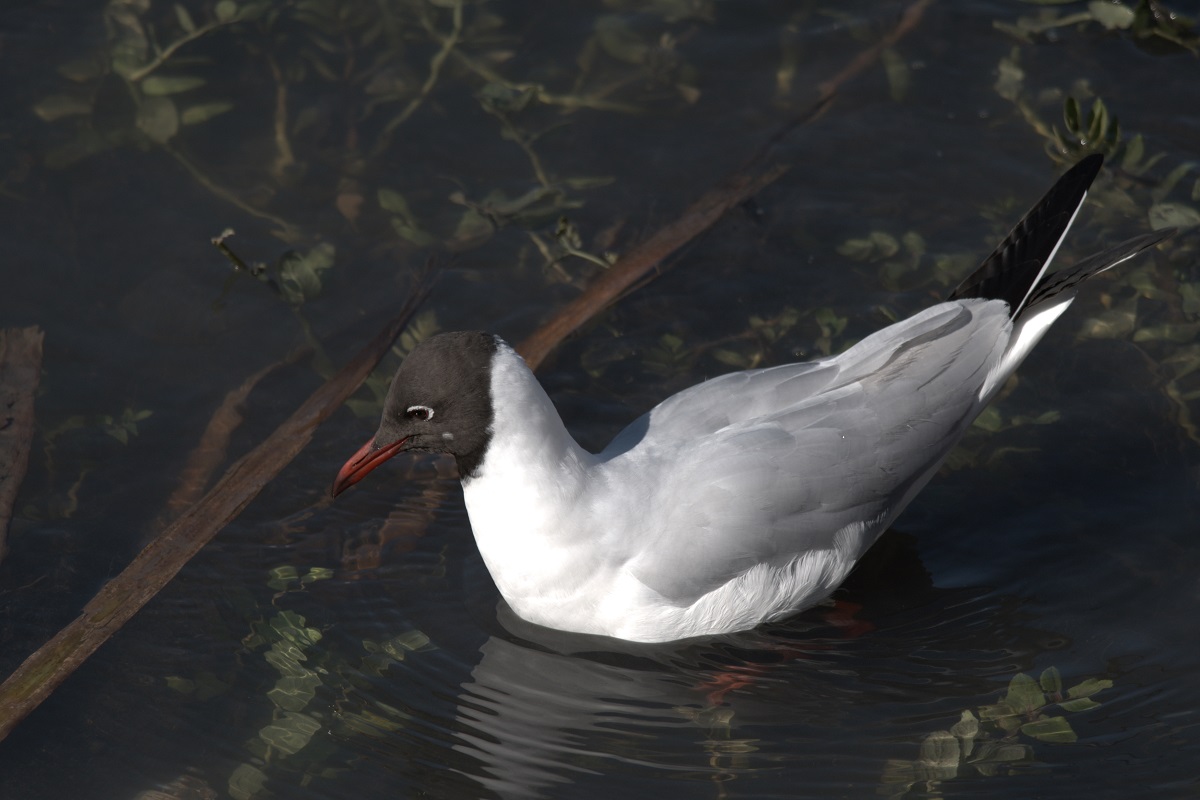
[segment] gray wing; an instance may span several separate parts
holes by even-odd
[[[1006,306],[1000,301],[964,300],[941,304],[870,336],[834,359],[730,375],[708,381],[663,403],[621,436],[640,436],[635,445],[619,437],[602,455],[611,480],[619,480],[626,466],[661,467],[662,480],[640,508],[647,508],[630,568],[640,581],[674,602],[688,603],[759,563],[782,563],[809,549],[831,547],[837,531],[858,525],[857,558],[918,491],[981,409],[979,390],[1007,344],[1011,327]],[[694,498],[684,505],[673,499]]]

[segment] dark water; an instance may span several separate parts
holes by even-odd
[[[831,797],[840,796],[1182,797],[1198,792],[1200,423],[1200,275],[1195,228],[1111,278],[1095,280],[1020,372],[1020,378],[830,604],[754,632],[670,646],[635,646],[535,629],[506,612],[474,548],[452,467],[430,459],[393,464],[331,506],[324,499],[333,473],[375,425],[343,409],[297,459],[162,592],[6,740],[0,750],[0,797],[9,798],[258,797]],[[274,370],[249,396],[229,456],[255,446],[386,321],[436,240],[457,250],[425,306],[441,328],[484,327],[517,341],[580,290],[597,268],[577,257],[548,268],[531,234],[552,248],[557,218],[566,215],[591,253],[628,250],[739,165],[814,97],[814,88],[897,25],[902,4],[634,2],[466,5],[460,42],[421,96],[439,47],[421,20],[443,35],[453,30],[453,2],[344,3],[341,19],[319,2],[275,3],[276,16],[218,28],[177,49],[157,75],[203,77],[205,85],[155,96],[85,62],[143,45],[142,63],[188,31],[169,2],[103,3],[9,2],[0,16],[0,226],[5,244],[0,321],[47,332],[37,436],[0,573],[0,666],[6,674],[75,615],[158,528],[188,454],[226,393],[312,336],[322,355]],[[1159,37],[1085,21],[1019,39],[995,27],[1043,12],[1029,3],[933,4],[886,61],[844,86],[826,114],[788,135],[777,152],[791,171],[670,261],[668,269],[567,341],[539,374],[581,442],[594,448],[666,394],[739,363],[772,363],[839,350],[890,320],[928,306],[985,254],[1058,173],[1044,146],[1069,94],[1088,112],[1097,96],[1122,125],[1112,158],[1067,246],[1069,257],[1147,230],[1152,205],[1187,223],[1200,207],[1197,56]],[[227,226],[242,257],[262,262],[332,244],[337,257],[296,313],[262,282],[236,278],[208,240]],[[1066,690],[1092,678],[1094,708],[1033,705],[1012,731],[986,719],[972,737],[955,724],[1006,699],[1013,679],[1055,669]],[[471,227],[453,193],[500,210],[501,228]],[[275,135],[275,64],[286,87],[287,160]],[[233,110],[171,132],[184,109],[217,102]],[[186,0],[193,30],[230,10]],[[380,205],[381,188],[403,194],[412,217]],[[531,83],[559,98],[520,106],[520,88]],[[418,97],[422,98],[386,142],[382,131]],[[1086,2],[1046,12],[1087,15]],[[543,187],[536,203],[504,203]],[[1140,133],[1145,156],[1124,161]],[[567,108],[568,94],[602,107]]]

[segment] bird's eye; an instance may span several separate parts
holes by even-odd
[[[406,416],[410,419],[423,421],[427,421],[433,417],[434,413],[433,409],[422,405],[415,405],[407,408],[406,412]]]

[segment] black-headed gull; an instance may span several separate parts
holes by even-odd
[[[665,641],[745,629],[792,614],[829,596],[860,557],[933,475],[959,438],[1076,295],[1076,285],[1168,237],[1171,231],[1142,235],[1050,276],[1045,274],[1103,161],[1091,155],[1068,171],[986,260],[943,302],[869,336],[839,355],[813,362],[731,373],[702,383],[670,397],[626,428],[599,454],[587,453],[568,433],[548,396],[520,356],[499,337],[479,332],[442,333],[419,344],[403,362],[390,389],[378,432],[339,471],[333,489],[335,496],[397,453],[410,450],[449,453],[456,458],[476,543],[500,593],[519,616],[544,626],[637,641]]]

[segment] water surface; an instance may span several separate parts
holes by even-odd
[[[0,797],[257,797],[552,797],[1185,796],[1196,793],[1200,560],[1194,539],[1200,506],[1200,281],[1194,228],[1120,273],[1092,282],[1001,399],[830,604],[749,633],[647,648],[524,625],[504,607],[474,548],[452,465],[427,457],[395,462],[331,506],[325,496],[335,470],[374,428],[374,396],[366,390],[159,595],[11,735],[0,752]],[[391,316],[432,249],[452,252],[413,332],[486,327],[516,342],[586,286],[607,254],[628,250],[745,162],[857,54],[896,28],[903,4],[638,2],[465,4],[456,36],[454,2],[231,3],[10,3],[0,29],[0,220],[6,246],[0,320],[47,332],[36,441],[0,573],[0,665],[6,674],[66,623],[160,528],[187,457],[227,392],[308,342],[319,353],[276,368],[249,394],[228,457],[254,447]],[[1068,97],[1121,118],[1104,145],[1112,157],[1063,253],[1071,258],[1149,229],[1152,212],[1198,221],[1196,55],[1115,17],[1031,31],[1042,5],[969,1],[931,5],[897,46],[776,149],[789,172],[669,261],[661,273],[570,338],[538,373],[581,443],[596,449],[665,395],[724,370],[838,352],[873,330],[942,298],[1075,157],[1050,141]],[[289,250],[307,258],[285,297],[233,269],[208,242],[228,226],[242,258],[272,264]],[[1055,675],[1099,706],[1043,704],[1022,674],[1055,691]],[[1024,716],[961,724],[1035,695]],[[562,219],[595,260],[562,256]],[[191,38],[146,77],[132,74],[180,38]],[[1096,8],[1076,2],[1044,13],[1085,17]]]

